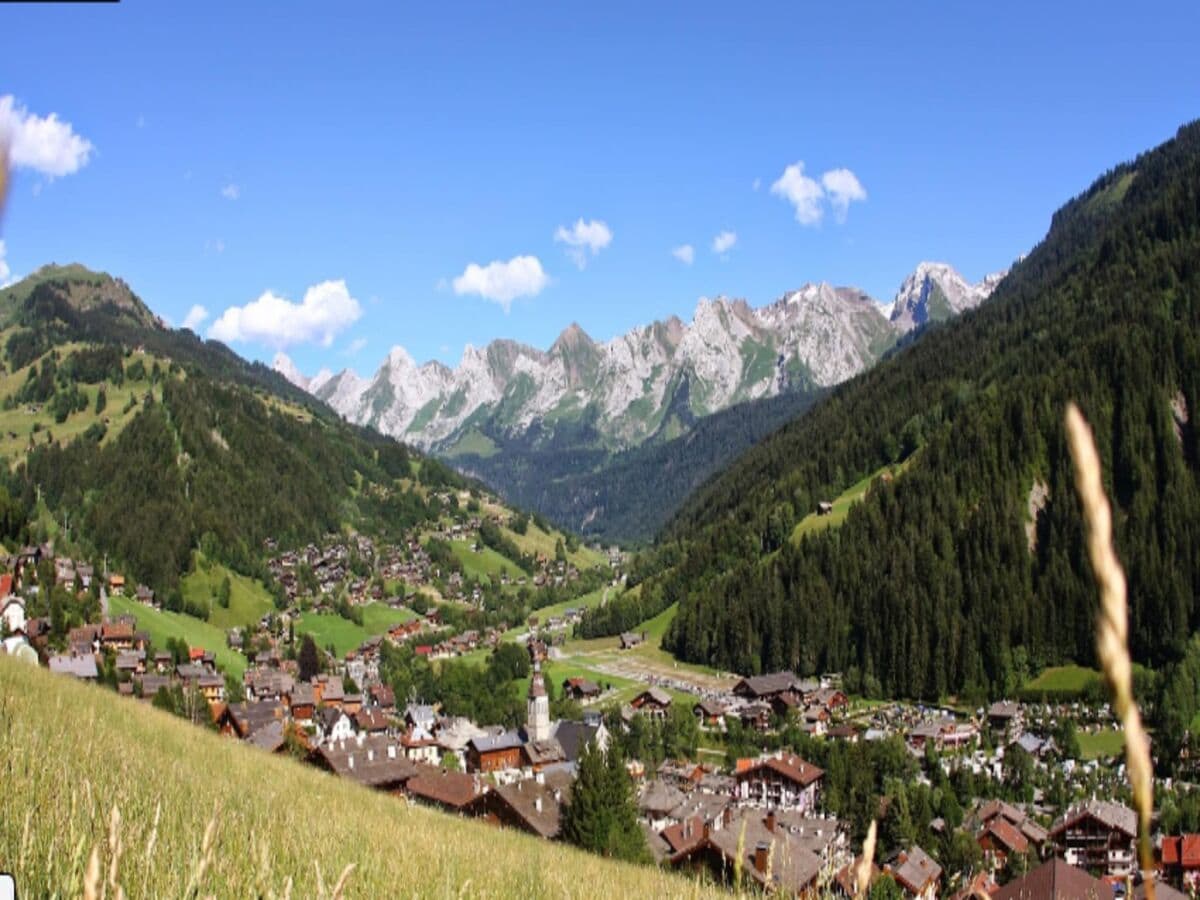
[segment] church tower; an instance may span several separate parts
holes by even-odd
[[[526,732],[529,740],[535,741],[548,740],[551,736],[551,730],[549,702],[544,680],[540,667],[540,662],[535,662],[528,696]]]

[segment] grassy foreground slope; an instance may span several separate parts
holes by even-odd
[[[354,864],[344,896],[475,896],[520,897],[705,895],[698,883],[653,869],[615,863],[559,845],[418,807],[391,796],[374,793],[282,757],[275,757],[202,731],[155,709],[0,657],[0,768],[10,803],[0,821],[0,860],[15,876],[22,896],[80,895],[90,853],[99,847],[100,871],[108,878],[110,823],[114,807],[119,809],[119,857],[115,877],[127,896],[282,896],[290,880],[292,897],[328,895],[346,866]],[[213,821],[210,862],[201,872],[206,831]]]

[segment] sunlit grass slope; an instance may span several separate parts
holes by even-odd
[[[654,869],[614,863],[557,844],[421,808],[204,731],[142,704],[0,657],[0,781],[4,784],[5,810],[0,819],[0,861],[15,874],[22,896],[81,896],[90,855],[97,849],[97,877],[109,880],[114,845],[119,849],[114,879],[129,897],[234,896],[283,896],[290,880],[292,897],[328,896],[348,865],[356,866],[345,885],[345,896],[654,897],[707,895],[707,889],[690,880]],[[111,829],[114,808],[119,810],[119,825]]]

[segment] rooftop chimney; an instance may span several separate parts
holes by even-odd
[[[535,798],[535,809],[537,813],[541,813],[543,810],[543,803],[541,795]]]
[[[754,858],[754,866],[757,872],[764,875],[767,871],[770,849],[770,845],[766,842],[758,842],[755,849]]]
[[[368,749],[367,757],[369,762],[373,762],[374,758],[374,749]]]
[[[354,765],[354,758],[352,754],[348,756],[347,763],[349,769],[353,771]]]
[[[766,829],[773,833],[776,829],[776,818],[775,811],[772,809],[768,811],[765,822]]]

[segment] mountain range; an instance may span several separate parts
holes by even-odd
[[[354,423],[369,426],[418,447],[452,456],[465,452],[485,456],[496,448],[496,435],[514,439],[538,429],[537,445],[544,445],[558,429],[584,423],[595,432],[595,444],[615,451],[630,448],[656,436],[668,439],[688,430],[685,422],[672,414],[681,388],[686,385],[686,412],[697,419],[741,402],[837,384],[873,365],[903,336],[931,322],[943,321],[984,301],[1005,274],[1000,272],[972,285],[947,264],[922,262],[905,280],[888,309],[857,288],[811,282],[758,309],[737,298],[700,299],[690,324],[673,317],[636,328],[605,342],[597,342],[572,323],[545,352],[510,340],[495,340],[482,349],[468,346],[455,369],[433,361],[418,366],[405,349],[396,345],[372,377],[364,378],[349,370],[305,378],[284,354],[276,356],[274,368]]]

